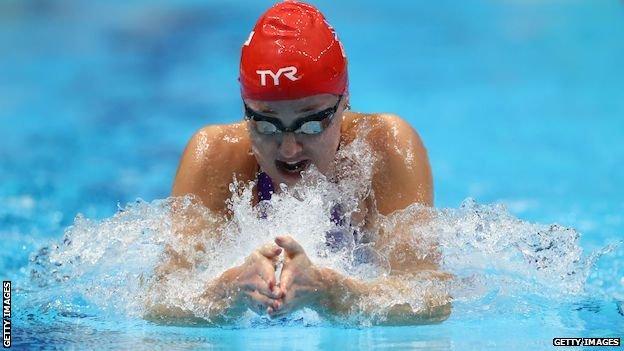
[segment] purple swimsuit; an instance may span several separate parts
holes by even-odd
[[[353,233],[349,233],[349,227],[344,226],[346,221],[340,204],[336,204],[332,207],[331,214],[331,220],[337,227],[331,230],[326,233],[326,244],[333,251],[337,251],[351,245],[357,236],[357,231],[353,229]],[[273,193],[274,193],[274,187],[270,176],[264,172],[259,172],[257,176],[257,193],[259,202],[266,201],[270,201]]]
[[[351,261],[354,266],[359,264],[370,263],[380,264],[379,255],[370,245],[366,245],[366,240],[362,238],[358,230],[346,224],[346,220],[340,204],[336,204],[332,207],[331,214],[331,220],[337,226],[325,233],[325,243],[327,248],[332,252],[337,252],[343,250],[350,250],[352,256]],[[274,191],[274,187],[270,176],[264,172],[259,172],[257,176],[257,193],[259,202],[266,201],[270,201]],[[263,212],[262,217],[267,217]]]

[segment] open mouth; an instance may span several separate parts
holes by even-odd
[[[299,173],[305,170],[310,163],[310,160],[303,160],[296,162],[287,162],[276,160],[275,162],[277,169],[285,173],[293,175],[299,175]]]

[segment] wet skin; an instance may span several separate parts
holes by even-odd
[[[274,188],[279,192],[279,183],[294,185],[300,178],[300,172],[313,163],[325,175],[333,167],[338,146],[351,143],[358,135],[359,127],[366,123],[368,131],[364,137],[377,157],[372,176],[372,196],[361,200],[359,215],[352,216],[352,223],[373,224],[375,213],[386,215],[415,203],[433,206],[433,189],[431,173],[426,151],[417,133],[400,117],[388,114],[368,114],[347,112],[348,95],[338,105],[336,115],[324,131],[317,135],[307,135],[288,132],[271,135],[260,134],[250,120],[228,125],[213,125],[204,127],[193,136],[185,150],[178,169],[172,191],[173,196],[192,194],[212,211],[228,216],[226,202],[231,195],[229,189],[233,176],[245,182],[253,181],[260,169],[268,174],[274,182]],[[255,251],[245,263],[226,272],[218,278],[220,286],[227,286],[229,291],[244,291],[244,297],[236,301],[258,312],[263,310],[272,315],[282,315],[306,306],[316,307],[335,312],[348,307],[331,303],[332,298],[338,299],[346,293],[356,298],[372,287],[339,275],[335,272],[312,263],[301,246],[285,232],[270,246],[266,246]],[[285,126],[295,125],[297,120],[335,106],[339,98],[335,95],[322,94],[296,100],[276,101],[261,101],[245,100],[246,105],[257,113],[277,119]],[[435,262],[410,262],[389,257],[392,269],[401,272],[426,269],[436,270]],[[276,262],[274,253],[279,251],[285,257],[280,284],[276,286],[274,278]],[[323,307],[320,301],[331,301]],[[394,233],[394,237],[401,237],[402,233]],[[375,245],[384,245],[383,239]]]

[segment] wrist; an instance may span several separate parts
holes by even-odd
[[[344,278],[341,274],[329,268],[316,267],[317,281],[319,284],[318,292],[316,302],[321,309],[327,311],[331,311],[336,309],[336,302],[341,299],[341,284]]]
[[[243,265],[230,268],[223,272],[218,279],[226,297],[232,297],[237,294],[240,290],[240,279],[243,272]]]
[[[211,320],[213,319],[221,321],[225,321],[232,317],[236,317],[241,311],[240,297],[238,279],[241,271],[241,267],[234,267],[225,271],[219,276],[212,280],[208,283],[201,298],[202,305],[207,308],[203,313]]]
[[[205,292],[204,296],[212,300],[223,299],[228,297],[232,297],[234,293],[238,290],[238,278],[241,272],[241,268],[237,266],[229,269],[225,271],[219,276],[214,279],[208,283]]]
[[[338,273],[331,269],[327,268],[319,267],[315,267],[317,278],[317,282],[319,282],[319,291],[324,297],[328,297],[334,294],[333,290],[337,282]]]

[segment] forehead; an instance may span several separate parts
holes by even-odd
[[[338,96],[331,94],[320,94],[299,99],[289,100],[265,101],[246,99],[244,100],[248,107],[255,111],[277,115],[282,114],[302,113],[322,110],[333,106],[336,102]]]

